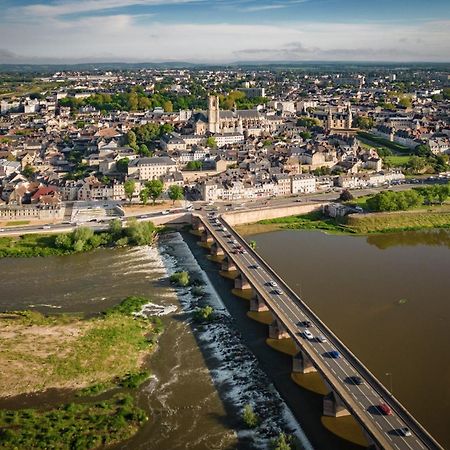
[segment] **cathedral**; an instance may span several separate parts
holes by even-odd
[[[202,112],[194,115],[194,133],[199,135],[210,134],[228,134],[233,133],[253,135],[259,135],[264,132],[273,132],[282,121],[279,117],[268,117],[257,110],[220,110],[219,101],[219,97],[211,95],[208,98],[208,109],[206,114]]]

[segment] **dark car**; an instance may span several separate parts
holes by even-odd
[[[411,431],[406,427],[401,427],[403,428],[399,428],[398,431],[399,434],[404,437],[408,437],[412,435]]]
[[[352,384],[356,385],[360,385],[364,382],[362,378],[358,376],[354,375],[347,378],[347,381]]]
[[[336,350],[333,350],[328,353],[329,357],[334,358],[332,359],[336,359],[340,357],[340,353]]]

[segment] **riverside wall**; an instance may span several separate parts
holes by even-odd
[[[224,219],[232,226],[256,222],[267,219],[272,219],[294,215],[306,214],[315,211],[321,210],[329,202],[322,202],[318,203],[313,203],[294,205],[286,205],[275,207],[255,209],[253,210],[246,210],[227,213],[223,215]]]

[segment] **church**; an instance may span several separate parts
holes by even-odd
[[[251,136],[258,136],[264,133],[273,133],[282,123],[281,117],[273,116],[269,117],[255,109],[251,110],[220,110],[219,100],[219,96],[210,95],[208,98],[208,109],[206,113],[200,112],[193,115],[194,134],[199,135],[203,135],[207,134],[216,135],[237,134]]]

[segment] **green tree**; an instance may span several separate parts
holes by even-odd
[[[151,155],[151,153],[146,144],[141,144],[138,151],[140,156],[142,156],[147,157]]]
[[[131,179],[129,179],[125,181],[124,185],[124,189],[126,197],[130,200],[130,204],[132,199],[136,188],[136,184],[135,180]]]
[[[82,226],[78,227],[74,230],[72,235],[72,239],[74,242],[79,241],[87,242],[94,234],[94,232],[91,228]]]
[[[164,102],[162,106],[165,112],[173,112],[173,105],[171,101],[169,100],[168,100]]]
[[[242,416],[243,421],[248,428],[254,428],[258,425],[259,419],[254,410],[251,404],[246,404],[243,409]]]
[[[182,187],[178,185],[171,185],[168,190],[168,195],[174,204],[176,200],[182,200],[184,197],[184,191]]]
[[[122,222],[118,219],[114,219],[110,221],[108,225],[108,230],[111,235],[116,238],[122,235]]]
[[[72,249],[72,239],[70,235],[66,234],[59,234],[61,235],[57,235],[55,239],[55,243],[56,247],[68,250]]]
[[[139,194],[141,202],[145,205],[148,203],[149,197],[149,192],[147,188],[143,188]]]
[[[255,240],[251,240],[249,243],[250,248],[254,250],[256,249],[257,245],[256,241]]]
[[[148,190],[149,196],[153,200],[153,204],[155,204],[157,199],[161,196],[162,192],[163,192],[164,186],[162,181],[158,179],[154,179],[154,180],[147,181],[145,184],[146,189]]]
[[[130,220],[126,229],[126,233],[128,237],[130,242],[135,245],[148,245],[152,243],[156,230],[156,229],[153,223],[149,221],[142,222],[138,222],[134,219]]]
[[[206,142],[206,146],[210,148],[215,148],[217,147],[217,143],[216,139],[212,136],[211,136],[207,138]]]
[[[373,128],[374,122],[373,118],[369,117],[362,116],[358,116],[353,122],[353,126],[361,129],[366,130]]]
[[[186,169],[189,170],[202,170],[203,165],[202,161],[189,161],[186,166]]]
[[[399,106],[400,105],[405,108],[411,108],[412,104],[412,101],[410,97],[402,97],[399,102]]]
[[[197,308],[194,314],[194,319],[198,322],[207,322],[212,321],[213,317],[214,309],[209,305],[206,306],[201,308]]]
[[[26,178],[30,178],[34,175],[35,171],[34,168],[30,165],[26,165],[24,169],[23,168],[22,173]]]
[[[128,172],[129,158],[125,157],[126,158],[122,158],[116,162],[116,168],[118,172],[122,173],[126,173]]]
[[[137,143],[136,133],[132,130],[129,130],[127,134],[127,142],[130,147],[134,150],[137,151],[138,148]]]
[[[282,432],[272,443],[272,449],[275,450],[290,450],[293,448],[291,444],[292,444],[292,437]]]
[[[312,135],[313,134],[309,131],[303,131],[299,133],[301,134],[300,135],[303,140],[306,140],[311,139]]]

